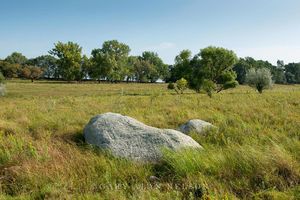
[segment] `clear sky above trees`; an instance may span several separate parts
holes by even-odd
[[[221,46],[235,51],[239,57],[251,56],[257,59],[268,60],[274,64],[279,59],[289,62],[300,62],[300,41],[298,37],[300,33],[300,14],[299,10],[300,0],[251,0],[155,0],[151,1],[129,0],[124,1],[118,0],[53,0],[49,1],[31,0],[1,0],[0,24],[1,28],[0,37],[0,58],[4,58],[15,50],[30,58],[45,54],[52,48],[54,43],[58,41],[73,41],[82,45],[84,54],[90,54],[91,50],[100,45],[106,40],[116,39],[129,45],[132,49],[131,54],[138,55],[147,50],[156,51],[166,63],[172,64],[175,56],[183,49],[191,49],[193,53],[197,53],[201,47],[205,47],[210,45]]]

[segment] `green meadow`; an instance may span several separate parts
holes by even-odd
[[[166,199],[258,199],[300,199],[300,85],[277,85],[261,94],[246,86],[242,86],[219,93],[210,98],[205,94],[199,94],[189,90],[180,96],[167,88],[167,84],[147,84],[123,83],[119,84],[73,83],[38,81],[33,83],[29,81],[11,80],[6,83],[7,95],[0,98],[0,199]],[[204,120],[213,124],[218,128],[207,131],[203,136],[192,133],[191,137],[203,146],[205,150],[185,150],[177,152],[164,151],[164,159],[159,163],[138,163],[114,157],[109,153],[86,144],[82,134],[83,129],[92,116],[106,112],[114,112],[127,115],[154,127],[175,129],[184,122],[195,118]],[[157,180],[152,180],[150,176],[156,176]]]

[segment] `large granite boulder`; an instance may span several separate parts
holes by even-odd
[[[192,119],[187,122],[179,127],[179,130],[184,133],[187,134],[189,134],[191,132],[195,132],[199,134],[201,134],[205,132],[205,130],[210,129],[214,127],[211,123],[198,119]]]
[[[183,148],[202,148],[199,144],[190,137],[178,131],[169,129],[161,129],[149,126],[146,125],[130,117],[114,113],[105,113],[94,117],[91,119],[84,129],[84,136],[87,143],[98,146],[98,147],[109,150],[114,156],[121,157],[139,161],[148,161],[152,162],[159,161],[162,155],[161,150],[163,148],[167,148],[173,150],[177,150]]]

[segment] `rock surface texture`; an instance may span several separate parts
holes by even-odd
[[[187,122],[179,127],[179,130],[184,133],[187,134],[191,133],[189,132],[193,132],[200,133],[198,134],[204,133],[205,130],[215,127],[210,123],[202,120],[196,119],[192,119]]]
[[[94,117],[91,119],[84,129],[84,136],[87,143],[98,146],[98,147],[109,150],[115,156],[141,161],[147,161],[154,162],[159,161],[162,155],[161,149],[164,148],[175,150],[182,148],[202,148],[199,144],[190,137],[178,131],[169,129],[161,129],[149,126],[146,125],[130,117],[114,113],[105,113]]]

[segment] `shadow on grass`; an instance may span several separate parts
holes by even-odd
[[[163,160],[159,161],[161,162],[153,163],[152,166],[152,171],[154,175],[162,180],[162,181],[166,182],[173,181],[177,181],[175,180],[174,179],[174,175],[175,173],[171,165],[169,165],[169,163]]]
[[[82,131],[77,131],[79,132],[71,133],[65,133],[61,135],[57,136],[58,137],[64,141],[65,142],[69,144],[78,146],[79,147],[87,147],[88,145],[85,141],[84,135],[83,135]]]
[[[94,145],[91,145],[85,142],[85,137],[84,139],[83,131],[79,131],[77,132],[69,133],[65,133],[55,137],[57,137],[63,141],[65,143],[67,143],[80,149],[84,151],[90,151],[98,155],[102,155],[108,158],[113,159],[119,159],[115,157],[114,157],[110,151],[106,149],[102,149]]]

